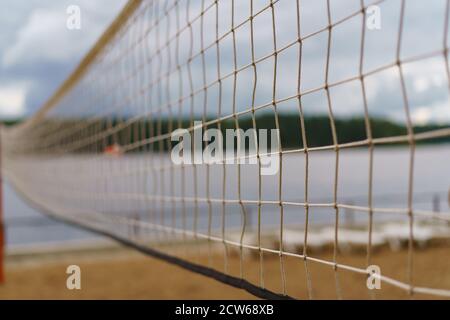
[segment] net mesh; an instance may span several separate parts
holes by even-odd
[[[414,255],[425,228],[441,229],[441,237],[447,233],[450,214],[441,209],[449,181],[432,181],[427,189],[423,187],[431,161],[447,156],[445,144],[430,150],[427,142],[443,142],[450,137],[450,128],[444,124],[424,125],[424,107],[417,102],[426,93],[444,96],[442,114],[448,113],[449,66],[448,61],[448,1],[439,1],[441,10],[431,16],[438,22],[423,40],[412,26],[410,11],[417,5],[406,1],[313,1],[155,0],[151,1],[131,1],[75,72],[39,112],[23,124],[2,131],[4,166],[8,179],[22,195],[49,214],[110,234],[142,247],[155,249],[238,278],[246,279],[256,286],[284,295],[314,298],[321,275],[316,270],[332,273],[332,288],[338,298],[346,297],[346,275],[354,276],[351,281],[366,286],[367,267],[376,263],[376,251],[395,236],[387,237],[387,229],[397,223],[394,231],[406,248],[401,273],[381,274],[381,281],[405,293],[450,296],[450,287],[414,281]],[[254,158],[254,163],[173,163],[171,133],[181,127],[191,133],[208,129],[275,129],[278,148],[233,156],[241,160]],[[275,175],[262,175],[264,158],[279,161]],[[368,22],[379,7],[383,23],[380,30],[370,30]],[[347,259],[343,252],[349,247],[362,247],[359,261]],[[424,81],[431,75],[439,84],[439,92],[433,91]],[[317,250],[329,246],[329,254]],[[424,9],[424,22],[431,18]],[[369,290],[368,297],[378,294]]]

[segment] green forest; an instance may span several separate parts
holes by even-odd
[[[160,151],[166,151],[177,142],[170,142],[170,138],[151,140],[151,138],[169,134],[177,128],[190,128],[195,121],[201,121],[202,119],[174,119],[164,118],[160,120],[135,120],[131,118],[112,118],[108,119],[46,120],[43,125],[57,132],[60,128],[63,133],[60,139],[54,139],[52,147],[64,149],[68,145],[73,145],[73,141],[83,141],[76,148],[67,148],[72,152],[100,152],[108,146],[113,144],[124,145],[136,144],[136,148],[132,148],[129,152]],[[333,145],[331,123],[328,116],[305,117],[304,121],[306,136],[307,147],[316,147]],[[303,141],[300,116],[291,114],[278,114],[278,124],[283,150],[303,148]],[[334,122],[339,144],[365,140],[367,136],[365,118],[350,118],[346,119],[336,118]],[[373,138],[401,136],[408,134],[406,126],[389,120],[378,118],[373,118],[369,120]],[[225,129],[234,129],[238,128],[246,130],[254,127],[252,116],[228,118],[219,122],[211,118],[203,120],[203,123],[210,123],[202,129],[219,128],[225,136]],[[255,117],[255,129],[277,129],[275,114],[266,113]],[[413,127],[415,134],[450,127],[449,125],[427,125]],[[417,143],[439,143],[450,142],[450,137],[444,137],[431,140],[425,140]],[[32,138],[38,141],[41,137],[37,134]],[[108,132],[108,134],[98,135],[103,132]],[[47,130],[42,130],[44,136]],[[138,143],[145,140],[146,142]]]

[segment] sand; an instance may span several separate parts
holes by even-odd
[[[222,284],[216,281],[130,250],[121,249],[97,252],[91,250],[61,254],[42,254],[8,257],[6,268],[6,283],[0,286],[0,299],[254,299],[255,297],[245,291]],[[445,246],[416,251],[414,258],[414,283],[418,285],[450,289],[450,249]],[[310,272],[313,298],[318,299],[337,299],[335,275],[332,267],[312,262],[307,265]],[[304,261],[297,258],[284,258],[287,294],[302,299],[308,299]],[[373,263],[380,265],[383,274],[406,282],[407,250],[395,252],[386,249],[374,255]],[[343,299],[369,299],[371,296],[367,290],[365,277],[352,272],[338,270],[339,290]],[[282,286],[279,257],[267,255],[264,258],[264,281],[267,288],[278,292],[282,291]],[[80,265],[82,272],[82,290],[67,290],[66,285],[66,267],[71,264]],[[259,283],[259,258],[251,255],[245,255],[243,272],[245,277],[254,283]],[[408,293],[383,282],[381,290],[372,291],[375,298],[392,299],[410,299]],[[366,260],[364,253],[339,254],[339,262],[355,266],[365,266]],[[229,272],[234,275],[239,275],[240,271],[239,255],[231,253],[229,257]],[[212,259],[212,266],[223,270],[223,255],[218,253]],[[331,259],[331,252],[320,252],[313,255],[321,259]],[[209,264],[207,256],[199,256],[196,261],[203,264]],[[434,298],[433,296],[415,295],[412,298]]]

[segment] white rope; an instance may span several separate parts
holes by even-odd
[[[442,58],[446,63],[445,73],[449,78],[448,53],[448,0],[445,14],[444,39],[441,48],[403,58],[402,47],[407,29],[404,22],[408,3],[403,0],[398,20],[395,60],[366,68],[367,31],[365,23],[367,5],[361,0],[358,8],[337,19],[330,1],[326,1],[326,24],[304,34],[303,2],[296,0],[290,1],[296,28],[286,40],[282,1],[228,1],[132,0],[77,70],[38,114],[22,125],[2,130],[4,170],[9,180],[24,196],[56,217],[102,231],[148,248],[165,250],[191,242],[197,249],[208,243],[208,268],[219,251],[223,256],[223,268],[218,272],[229,273],[232,249],[239,252],[239,275],[242,279],[250,272],[244,251],[251,251],[258,255],[258,286],[265,290],[265,256],[276,255],[279,259],[280,295],[290,295],[288,283],[297,277],[286,272],[286,257],[304,260],[307,296],[314,299],[315,284],[312,276],[316,264],[327,266],[333,271],[337,298],[347,297],[340,276],[341,270],[367,275],[366,269],[339,262],[344,210],[350,210],[365,219],[367,267],[374,261],[375,220],[403,217],[408,225],[408,261],[405,267],[406,280],[380,275],[382,281],[407,292],[450,297],[450,290],[414,285],[415,224],[426,222],[445,226],[450,220],[450,212],[436,212],[415,205],[418,143],[450,138],[450,128],[441,127],[416,133],[412,117],[412,99],[404,69],[412,65],[426,65],[428,59]],[[253,153],[227,155],[213,164],[175,164],[170,160],[171,134],[175,129],[184,128],[191,134],[210,128],[241,128],[243,119],[250,118],[252,129],[258,129],[261,114],[273,116],[279,150],[260,150],[259,145]],[[405,123],[405,134],[376,137],[370,112],[369,79],[385,72],[397,72]],[[409,158],[404,164],[409,170],[404,204],[381,206],[375,190],[375,148],[396,144],[408,146]],[[338,116],[341,106],[334,100],[333,91],[357,83],[366,137],[343,142],[339,137]],[[357,73],[336,80],[331,77],[337,29],[351,25],[357,18],[360,22],[355,33],[360,31]],[[357,192],[367,196],[356,204],[341,195],[344,176],[341,172],[346,151],[367,149],[367,186]],[[311,251],[316,209],[332,213],[333,255],[329,260],[317,258]],[[323,93],[331,140],[328,144],[315,145],[310,138],[323,133],[309,129],[307,99]],[[323,81],[308,88],[303,85],[311,76],[305,73],[308,66],[305,46],[321,37],[325,38]],[[313,196],[315,154],[331,153],[332,186],[322,200]],[[294,147],[284,147],[282,114],[297,111],[299,139]],[[286,230],[293,230],[287,217],[292,210],[302,217],[299,233],[303,242],[301,252],[292,250],[286,243]],[[280,166],[272,182],[268,183],[262,173],[262,161],[270,156],[278,159]],[[296,170],[303,171],[303,177],[293,182],[289,175],[295,175],[284,162],[295,158],[299,164]],[[288,75],[283,74],[283,56],[293,52],[298,60],[291,62]],[[277,248],[267,246],[265,235],[276,225]],[[181,250],[176,254],[186,260],[196,260],[202,252],[194,254]],[[288,77],[296,92],[286,92],[280,89]],[[272,208],[273,222],[264,222],[266,208]],[[256,167],[252,169],[241,163],[253,159]],[[251,225],[251,209],[255,210],[256,223]],[[375,1],[371,5],[382,5],[390,1]],[[298,192],[295,198],[287,197],[293,190]],[[264,189],[271,187],[273,191],[270,197]],[[229,167],[230,160],[238,164]]]

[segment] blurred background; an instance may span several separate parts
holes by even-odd
[[[374,138],[405,136],[408,132],[408,116],[405,110],[405,88],[413,133],[424,134],[450,128],[450,116],[448,66],[442,48],[450,41],[445,19],[447,1],[408,0],[405,7],[402,38],[399,42],[399,26],[402,0],[390,0],[379,3],[380,28],[366,29],[363,57],[361,61],[362,18],[359,0],[331,0],[331,22],[335,24],[330,45],[328,73],[326,77],[328,37],[325,31],[328,24],[327,1],[301,0],[300,22],[298,26],[297,0],[283,0],[275,3],[277,29],[273,32],[271,11],[264,9],[270,1],[254,1],[254,12],[262,11],[254,19],[254,55],[258,61],[258,81],[253,89],[253,70],[247,67],[252,61],[249,24],[245,22],[236,33],[236,47],[230,34],[221,40],[221,71],[224,76],[239,68],[235,92],[232,76],[222,82],[221,113],[217,114],[218,86],[209,87],[207,108],[201,104],[203,92],[198,90],[194,97],[196,105],[180,108],[179,118],[211,119],[247,110],[250,105],[263,105],[272,103],[274,84],[274,67],[273,46],[285,49],[278,54],[275,91],[283,148],[289,150],[303,147],[299,109],[295,94],[303,91],[302,104],[308,146],[318,148],[334,144],[329,120],[327,95],[323,87],[326,80],[337,85],[329,89],[339,143],[351,143],[366,139],[365,98]],[[6,180],[3,186],[7,249],[10,269],[36,262],[49,278],[20,281],[24,273],[9,271],[12,281],[0,290],[0,297],[45,297],[83,298],[100,297],[165,298],[250,297],[180,270],[171,283],[160,283],[157,274],[165,271],[166,265],[154,260],[147,268],[147,260],[100,237],[48,219],[25,203]],[[33,116],[74,69],[125,5],[125,0],[106,0],[20,1],[4,0],[0,14],[0,121],[8,126],[20,123]],[[416,147],[413,188],[414,209],[450,218],[450,172],[447,161],[450,157],[449,136],[439,136],[419,143]],[[373,206],[382,210],[408,207],[410,148],[405,142],[374,146]],[[450,288],[449,225],[431,217],[431,223],[417,226],[418,247],[430,249],[418,253],[416,273],[419,283],[440,288]],[[369,147],[365,145],[360,148],[343,149],[340,154],[339,181],[339,201],[350,206],[366,207],[368,203],[369,163]],[[408,218],[404,213],[376,215],[375,220],[383,239],[373,245],[390,249],[379,258],[389,276],[406,281],[405,274],[407,260]],[[332,149],[309,154],[309,201],[315,203],[333,203],[335,153]],[[352,265],[365,265],[365,255],[360,252],[365,244],[358,239],[369,217],[349,208],[342,213],[342,225],[355,232],[344,235],[343,262]],[[283,195],[285,201],[302,202],[305,160],[302,154],[291,154],[283,158]],[[86,261],[93,286],[82,293],[67,293],[59,283],[66,275],[61,271],[66,262],[73,260]],[[181,36],[179,59],[187,59],[190,50],[199,52],[203,43],[214,43],[215,16],[210,9],[204,17],[204,34],[198,23],[192,24],[193,39]],[[334,223],[334,212],[329,208],[312,208],[311,225],[317,228],[317,256],[329,261],[331,254],[325,248],[332,240],[332,229],[325,229]],[[217,78],[216,51],[213,47],[205,52],[204,60],[192,59],[193,88],[198,89]],[[110,117],[131,117],[145,110],[164,105],[178,96],[178,86],[172,85],[162,97],[154,95],[147,100],[137,99]],[[232,16],[232,1],[220,1],[219,34],[226,34],[233,20],[236,26],[251,15],[247,1],[236,1]],[[285,208],[286,244],[292,252],[300,252],[300,237],[293,230],[304,223],[305,213],[294,206]],[[94,106],[76,108],[70,103],[52,111],[51,116],[67,119],[74,115],[88,117],[108,109],[108,98]],[[255,167],[245,169],[242,190],[247,199],[256,199],[258,173]],[[70,30],[66,27],[67,7],[75,5],[81,9],[81,29]],[[263,199],[277,200],[277,177],[264,177]],[[255,113],[260,128],[274,128],[274,113],[262,108]],[[232,168],[228,172],[227,195],[237,198],[237,170]],[[276,206],[265,206],[263,212],[264,224],[277,226],[278,220]],[[108,267],[121,275],[112,289],[98,273]],[[230,209],[227,225],[238,229],[241,223],[238,205]],[[114,95],[123,96],[136,89],[133,80],[118,87]],[[191,18],[212,1],[193,1],[190,5]],[[247,207],[250,226],[256,229],[257,205]],[[327,298],[328,279],[324,275],[317,296]],[[182,69],[182,91],[190,92],[188,71]],[[175,51],[169,49],[158,62],[165,69]],[[347,289],[348,297],[359,297],[364,288],[352,289],[350,279]],[[238,118],[241,128],[251,128],[250,117],[243,115]],[[298,32],[304,37],[301,64],[297,43]],[[81,86],[88,95],[108,87]],[[111,211],[123,211],[130,203],[111,204]],[[302,297],[306,297],[305,280],[303,284],[292,289]],[[404,297],[403,292],[394,290],[381,297],[395,298]],[[201,211],[200,228],[207,229],[205,206]],[[361,72],[365,74],[365,97],[358,80]],[[276,273],[277,261],[268,259],[268,269]],[[211,185],[212,194],[220,195],[221,183]],[[213,226],[220,230],[220,217],[217,209]],[[396,67],[396,59],[402,60],[402,79]],[[151,65],[142,69],[144,75],[155,71]],[[170,115],[164,108],[159,115],[164,120]],[[148,285],[166,289],[147,292]],[[45,284],[49,290],[40,292],[36,288]],[[43,252],[50,265],[41,264]],[[132,166],[137,159],[129,158],[128,163]],[[212,177],[220,177],[220,171],[213,172]],[[303,267],[291,263],[292,270]],[[268,280],[276,288],[279,284],[274,280]],[[49,251],[63,260],[48,256]],[[94,263],[92,257],[105,258]],[[149,39],[150,52],[155,42]],[[363,1],[367,6],[375,1]],[[118,264],[110,263],[111,256]],[[128,290],[118,293],[126,285]],[[206,174],[200,170],[200,179]],[[435,263],[431,272],[430,261]]]

